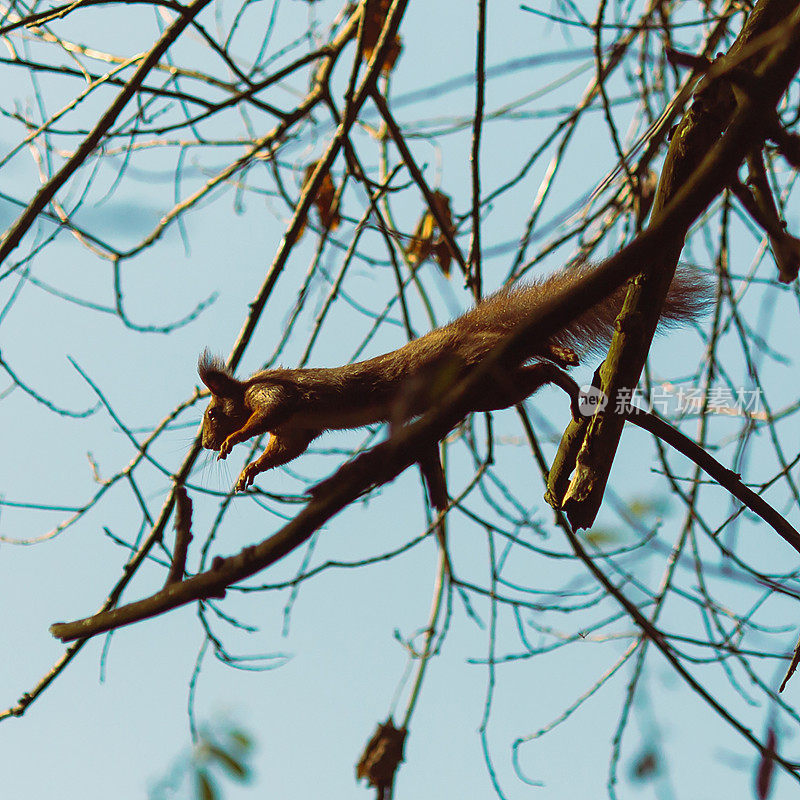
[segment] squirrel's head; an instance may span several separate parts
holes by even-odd
[[[202,444],[204,448],[217,451],[228,435],[242,428],[250,415],[244,401],[245,386],[234,378],[221,359],[212,355],[206,350],[201,356],[198,363],[198,373],[202,381],[210,391],[212,396],[203,416],[202,431]]]

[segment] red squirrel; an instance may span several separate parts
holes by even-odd
[[[588,264],[560,271],[542,280],[511,286],[485,299],[459,318],[393,351],[373,358],[333,368],[268,369],[241,381],[235,378],[221,360],[204,351],[199,360],[198,373],[212,396],[202,420],[202,445],[225,459],[233,446],[254,436],[270,433],[269,441],[262,455],[243,469],[234,491],[245,491],[257,474],[295,459],[324,431],[355,428],[374,423],[406,421],[426,411],[519,324],[568,284],[579,281],[593,265]],[[524,365],[500,369],[492,381],[481,384],[470,399],[470,411],[500,410],[518,404],[545,384],[555,383],[571,394],[575,416],[575,381],[562,370],[580,363],[578,359],[608,344],[625,295],[624,285],[543,341],[531,342]],[[685,322],[700,314],[707,302],[707,290],[695,270],[678,269],[671,287],[658,325]]]

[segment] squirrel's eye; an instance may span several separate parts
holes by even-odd
[[[207,413],[207,417],[212,420],[216,418],[218,416],[218,412],[216,408],[209,408],[206,413]]]

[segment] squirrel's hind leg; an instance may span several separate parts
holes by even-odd
[[[570,405],[573,418],[577,420],[581,418],[579,407],[579,386],[570,376],[555,364],[548,362],[538,362],[531,365],[521,366],[512,371],[500,370],[475,393],[471,411],[487,411],[504,409],[521,402],[544,385],[552,383],[565,390],[570,397]]]

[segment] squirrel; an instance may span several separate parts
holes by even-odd
[[[548,302],[549,298],[569,284],[580,281],[594,266],[586,263],[533,282],[512,285],[484,299],[465,314],[395,350],[373,358],[333,368],[267,369],[241,381],[235,378],[221,359],[204,352],[197,363],[199,376],[212,395],[202,421],[202,447],[218,452],[218,459],[225,459],[235,444],[269,432],[269,441],[262,455],[244,467],[234,491],[245,491],[259,473],[286,463],[301,455],[313,440],[327,430],[349,429],[382,422],[401,423],[425,412],[519,324]],[[545,384],[554,383],[570,393],[573,416],[578,417],[575,381],[563,370],[578,364],[581,358],[608,345],[627,290],[623,285],[543,341],[530,342],[523,365],[499,366],[493,381],[482,383],[469,400],[470,412],[498,410],[518,404]],[[708,302],[706,287],[696,270],[680,268],[673,279],[659,322],[659,328],[688,321],[701,314]]]

